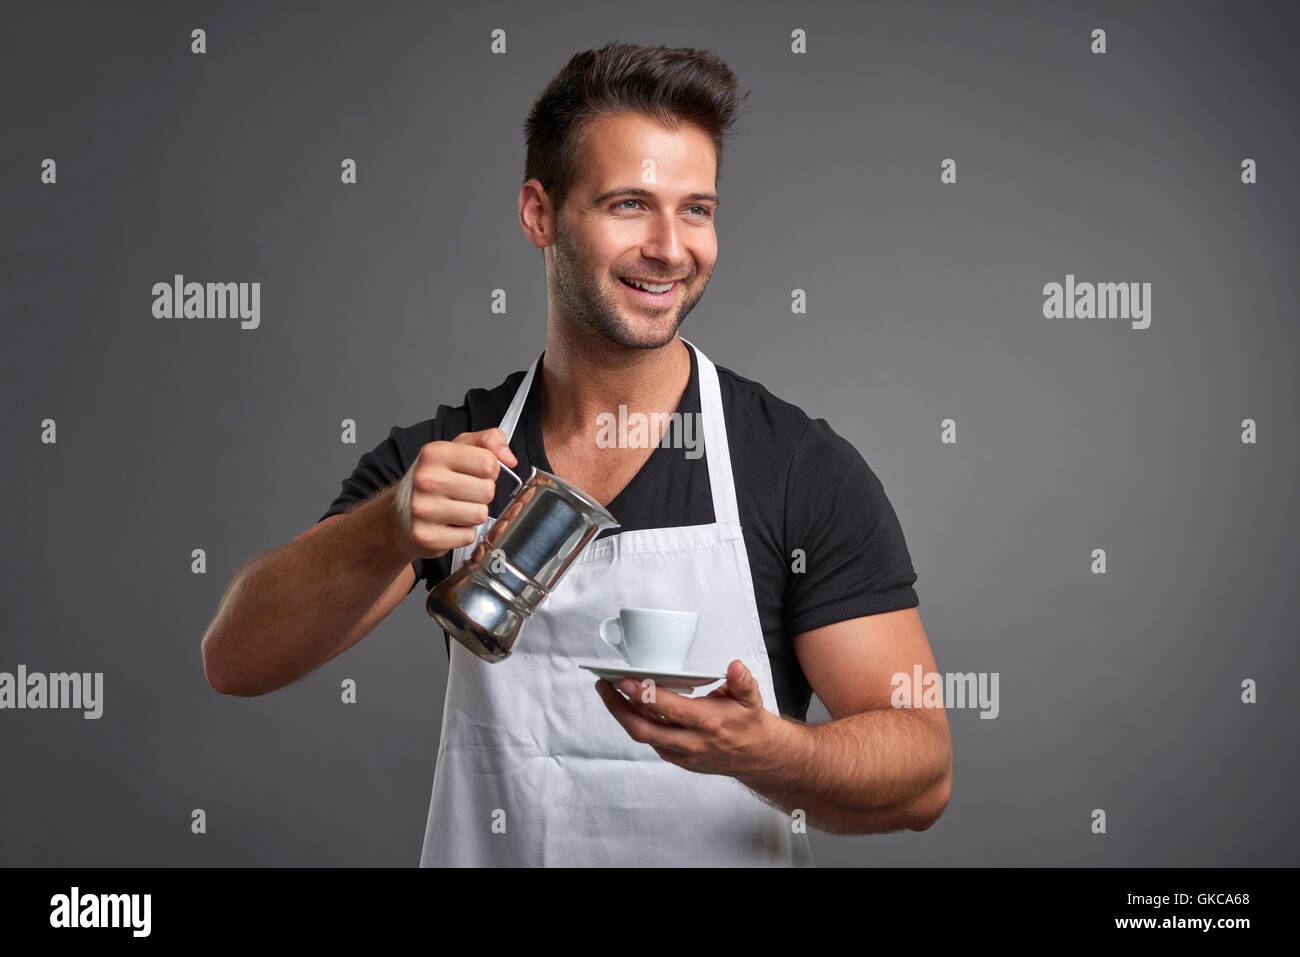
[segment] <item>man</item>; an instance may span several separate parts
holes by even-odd
[[[717,259],[717,183],[723,137],[737,113],[736,78],[719,58],[696,51],[614,44],[575,56],[536,102],[527,124],[528,151],[518,210],[524,233],[544,254],[548,286],[547,347],[529,367],[390,437],[366,455],[318,525],[239,571],[202,643],[209,682],[228,694],[261,694],[296,680],[366,636],[422,578],[432,587],[464,562],[514,488],[499,466],[546,469],[584,489],[621,523],[595,539],[524,627],[511,658],[488,664],[448,639],[450,669],[422,865],[801,865],[811,863],[805,825],[848,834],[928,828],[947,806],[952,755],[944,710],[891,707],[892,676],[934,671],[903,534],[879,481],[851,444],[758,384],[714,364],[677,329],[702,296]],[[699,613],[693,658],[725,669],[725,682],[698,698],[626,679],[617,688],[577,666],[608,657],[595,627],[623,607],[664,607]],[[607,422],[620,411],[698,422],[703,449],[662,444],[608,442]],[[802,722],[814,691],[834,719],[819,726]]]

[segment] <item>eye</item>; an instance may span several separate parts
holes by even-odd
[[[700,211],[696,215],[705,218],[712,218],[713,214],[711,208],[698,204],[688,207],[688,209]],[[617,209],[625,209],[629,208],[624,204],[630,204],[641,205],[641,200],[630,198],[621,201],[617,201],[612,208]]]

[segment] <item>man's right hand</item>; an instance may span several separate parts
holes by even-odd
[[[454,548],[474,543],[478,527],[488,518],[501,462],[514,469],[519,461],[510,449],[505,432],[498,427],[482,431],[462,433],[450,441],[437,441],[425,444],[397,486],[394,502],[403,549],[416,556],[438,559]]]

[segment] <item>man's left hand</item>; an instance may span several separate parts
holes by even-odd
[[[617,693],[611,683],[601,678],[595,686],[608,710],[634,740],[650,745],[662,759],[691,771],[743,778],[762,774],[777,763],[784,738],[784,721],[764,707],[757,680],[739,659],[731,661],[725,683],[704,697],[689,698],[648,682],[644,684],[625,677],[618,687],[629,697]]]

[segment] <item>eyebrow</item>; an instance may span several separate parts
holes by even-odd
[[[595,197],[593,203],[600,204],[617,196],[633,196],[641,198],[653,198],[655,194],[648,190],[638,187],[620,187],[605,192]],[[710,201],[720,206],[720,200],[716,193],[708,192],[696,192],[687,195],[683,198],[690,201]]]

